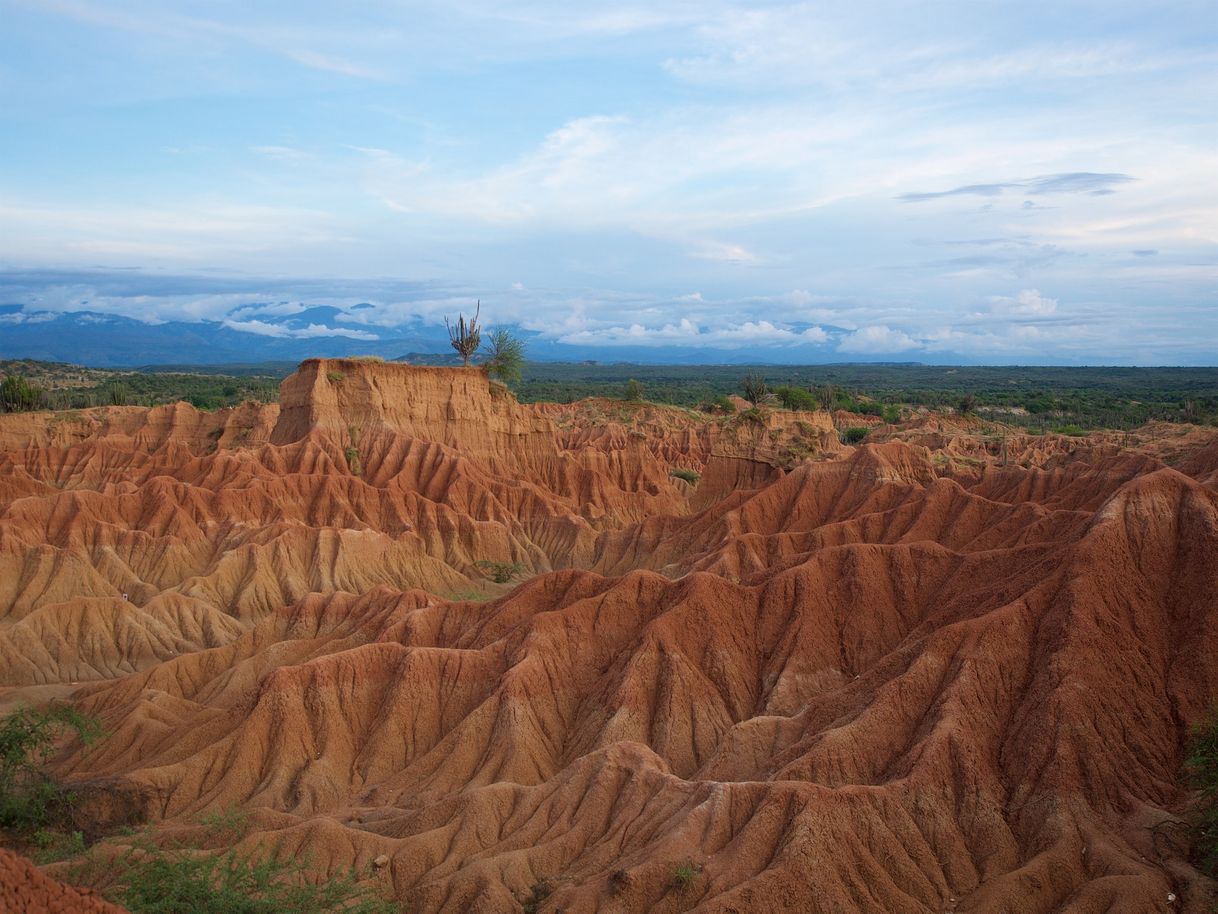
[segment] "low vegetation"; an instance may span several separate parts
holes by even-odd
[[[74,796],[47,773],[46,766],[61,738],[71,734],[88,746],[102,735],[100,723],[94,718],[81,713],[70,706],[56,704],[43,709],[22,707],[6,716],[0,723],[0,826],[20,832],[31,832],[63,819]]]
[[[865,427],[847,427],[839,431],[839,436],[842,443],[852,445],[857,444],[863,441],[869,433],[869,429]]]
[[[1215,708],[1191,733],[1185,765],[1186,773],[1191,784],[1199,793],[1192,817],[1194,854],[1198,867],[1209,876],[1218,878],[1218,708]]]
[[[688,859],[674,867],[673,876],[673,880],[677,887],[683,890],[691,887],[701,873],[703,868]]]
[[[219,854],[200,853],[194,848],[180,846],[162,847],[149,840],[138,840],[113,865],[116,884],[106,893],[134,914],[331,914],[395,914],[400,908],[372,887],[362,884],[353,870],[317,883],[308,880],[308,861],[283,861],[276,856],[277,850],[258,858],[235,849]]]
[[[671,476],[681,479],[692,485],[696,485],[700,478],[699,474],[692,470],[684,468],[673,468],[670,472]]]
[[[508,583],[524,571],[526,567],[518,562],[507,563],[488,560],[480,560],[474,564],[481,570],[494,582],[499,584]]]

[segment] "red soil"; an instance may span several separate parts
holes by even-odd
[[[1190,865],[1181,766],[1187,732],[1218,693],[1218,436],[1201,429],[1073,439],[996,430],[979,421],[921,421],[857,449],[839,446],[829,414],[767,413],[760,422],[602,401],[524,408],[473,371],[312,360],[284,383],[281,405],[201,414],[185,406],[0,418],[0,675],[8,701],[66,693],[103,719],[111,735],[92,751],[61,756],[58,771],[83,785],[120,785],[166,828],[187,829],[205,812],[236,805],[252,812],[249,843],[276,842],[328,872],[356,865],[417,912],[516,911],[542,879],[554,887],[540,912],[1098,912],[1209,911],[1215,886]],[[519,562],[527,580],[517,586],[487,584],[478,561]],[[686,860],[702,868],[684,887],[674,875]],[[701,474],[696,487],[670,474],[675,467]],[[470,589],[495,600],[448,600]]]
[[[125,914],[124,910],[103,900],[90,889],[76,889],[58,882],[40,872],[31,862],[8,851],[0,849],[0,912],[7,914]]]

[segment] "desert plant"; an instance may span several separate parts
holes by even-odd
[[[22,707],[6,716],[0,724],[0,826],[18,829],[36,828],[46,824],[57,811],[71,802],[71,794],[49,776],[46,766],[60,737],[72,731],[87,746],[102,735],[100,723],[94,718],[66,705],[56,704],[44,709]]]
[[[351,446],[347,446],[344,450],[344,454],[350,471],[353,475],[357,476],[361,475],[362,470],[358,448]]]
[[[759,404],[765,401],[769,393],[769,389],[764,376],[756,372],[751,372],[743,377],[740,383],[746,399],[755,405]]]
[[[489,376],[505,383],[521,380],[525,347],[524,342],[503,328],[495,328],[488,335],[488,342],[482,347],[485,356],[482,366]]]
[[[832,409],[836,402],[837,398],[837,392],[834,386],[830,384],[826,384],[816,391],[816,397],[822,409],[828,410]]]
[[[977,398],[972,394],[966,394],[960,400],[958,404],[958,411],[965,415],[973,413],[976,409],[977,405]]]
[[[701,873],[702,868],[688,859],[674,867],[673,876],[674,883],[682,890],[689,888]]]
[[[700,478],[698,473],[692,470],[684,468],[673,468],[670,472],[671,476],[681,479],[692,485],[696,485]]]
[[[327,372],[326,376],[328,381],[332,383],[341,383],[345,377],[343,373],[335,370],[332,370]]]
[[[464,366],[468,367],[471,359],[479,349],[481,341],[481,329],[479,325],[480,307],[480,300],[478,300],[475,315],[467,321],[463,313],[459,314],[459,318],[455,327],[451,325],[446,315],[445,322],[450,339],[450,345],[462,357]]]
[[[861,442],[869,433],[869,429],[865,427],[856,427],[843,428],[839,433],[840,440],[846,444],[856,444]]]
[[[624,399],[628,401],[635,402],[641,401],[643,397],[643,385],[638,381],[632,378],[628,380],[625,386]]]
[[[488,577],[496,583],[508,583],[524,570],[524,566],[518,562],[509,563],[497,562],[489,560],[479,560],[475,565],[486,572]]]

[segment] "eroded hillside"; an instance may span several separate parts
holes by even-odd
[[[1190,866],[1181,766],[1187,729],[1218,696],[1218,435],[1166,425],[1131,435],[1033,436],[932,417],[844,448],[828,414],[767,411],[727,417],[605,401],[523,407],[476,371],[315,359],[284,382],[279,403],[203,414],[185,405],[0,416],[0,682],[4,704],[62,696],[101,717],[110,735],[91,750],[58,758],[57,770],[87,791],[120,793],[165,833],[190,829],[205,812],[239,806],[252,814],[244,846],[274,843],[329,873],[355,865],[415,912],[730,912],[1208,912],[1214,887]],[[485,563],[513,566],[521,581],[493,584]]]

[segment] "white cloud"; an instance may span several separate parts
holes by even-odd
[[[1045,316],[1053,314],[1057,310],[1058,300],[1045,297],[1036,289],[1026,289],[1021,291],[1015,297],[1001,296],[990,296],[989,301],[990,310],[995,313],[1018,316]]]
[[[329,337],[342,337],[360,340],[376,340],[380,338],[375,334],[367,331],[343,328],[332,328],[318,324],[310,324],[304,328],[290,328],[257,320],[238,321],[227,319],[222,322],[228,329],[270,337],[299,339]]]
[[[750,321],[707,328],[688,318],[683,319],[657,327],[647,327],[640,323],[575,331],[558,336],[558,341],[575,345],[692,346],[732,349],[747,345],[788,346],[825,343],[829,335],[819,326],[800,331],[777,325],[767,320]]]
[[[892,329],[884,324],[864,327],[845,336],[839,342],[837,348],[840,353],[877,354],[900,352],[922,348],[922,344],[903,331]]]

